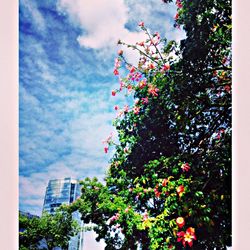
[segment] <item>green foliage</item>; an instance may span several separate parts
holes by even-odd
[[[117,130],[120,144],[114,144],[116,150],[110,164],[106,179],[106,185],[99,183],[97,179],[83,181],[82,197],[71,206],[71,211],[79,209],[85,223],[93,222],[99,239],[104,238],[107,245],[106,249],[141,249],[182,249],[191,247],[195,249],[224,249],[231,244],[231,15],[231,5],[230,1],[214,0],[206,0],[193,1],[184,0],[177,1],[178,9],[175,26],[184,28],[187,36],[179,45],[175,42],[160,38],[158,33],[151,35],[142,22],[140,26],[148,36],[148,40],[127,47],[137,50],[141,57],[137,66],[130,65],[120,52],[115,67],[115,75],[121,66],[127,66],[129,72],[126,78],[121,79],[122,85],[114,93],[122,92],[125,88],[128,95],[133,93],[136,102],[133,107],[120,110],[114,124]],[[109,147],[113,145],[110,137],[107,141]],[[127,45],[120,40],[119,44]]]
[[[77,222],[72,219],[72,215],[64,209],[59,209],[56,213],[52,215],[44,212],[40,218],[38,217],[29,218],[23,215],[19,214],[19,249],[52,249],[59,246],[63,249],[67,249],[70,237],[76,235],[79,231],[79,226]]]

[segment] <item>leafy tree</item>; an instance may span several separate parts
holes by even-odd
[[[55,247],[61,247],[61,249],[68,249],[68,244],[70,237],[75,236],[79,231],[79,226],[77,222],[73,220],[72,215],[65,210],[66,209],[62,209],[53,214],[54,215],[44,212],[40,218],[38,217],[29,218],[24,215],[19,214],[19,226],[20,230],[19,235],[19,249],[46,249],[51,250]]]
[[[121,109],[115,107],[118,112],[114,125],[118,133],[119,143],[114,143],[111,135],[106,139],[105,153],[113,145],[116,150],[110,162],[105,185],[100,183],[96,178],[83,180],[82,197],[71,205],[70,211],[79,210],[85,223],[92,222],[96,224],[95,230],[98,235],[97,240],[105,239],[107,249],[185,249],[224,249],[231,244],[231,2],[226,0],[176,0],[177,10],[175,28],[183,28],[186,32],[186,38],[179,43],[162,39],[158,33],[152,34],[148,31],[142,21],[139,25],[148,36],[148,40],[140,41],[134,45],[128,45],[119,40],[119,43],[136,51],[140,54],[139,64],[133,66],[124,58],[122,49],[118,52],[119,56],[115,62],[114,74],[119,76],[120,87],[112,92],[113,96],[124,91],[135,96],[135,104],[131,107],[126,105]],[[123,78],[119,75],[122,67],[128,69],[128,75]]]

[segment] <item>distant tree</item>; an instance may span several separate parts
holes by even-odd
[[[46,249],[51,250],[56,247],[60,247],[64,250],[68,249],[68,245],[70,237],[75,236],[79,231],[79,226],[77,222],[73,220],[72,215],[64,209],[60,209],[54,215],[44,212],[40,218],[38,217],[29,218],[24,215],[19,214],[19,249],[25,250],[26,249]]]
[[[175,19],[175,28],[183,28],[186,32],[186,38],[179,43],[162,39],[158,33],[151,34],[141,21],[139,25],[149,38],[132,45],[128,45],[120,41],[119,43],[136,51],[140,54],[139,64],[133,66],[124,58],[122,49],[118,52],[119,56],[115,62],[114,74],[119,76],[120,86],[111,92],[114,96],[125,90],[127,94],[134,94],[135,102],[131,108],[127,104],[124,108],[114,107],[119,112],[114,123],[118,133],[119,143],[114,143],[111,135],[106,139],[105,153],[112,145],[116,148],[106,177],[106,184],[99,183],[97,179],[84,179],[81,198],[70,206],[70,211],[79,210],[85,223],[91,222],[96,224],[95,230],[98,235],[97,239],[105,239],[107,250],[118,249],[190,249],[224,249],[231,244],[231,2],[227,0],[176,0],[177,12]],[[127,76],[122,78],[120,68],[126,66]]]

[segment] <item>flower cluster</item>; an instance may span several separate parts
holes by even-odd
[[[115,58],[114,71],[113,70],[114,75],[119,75],[119,71],[118,71],[121,66],[121,60],[119,58]]]
[[[108,137],[106,137],[108,138],[102,141],[104,145],[105,144],[106,144],[104,148],[104,152],[107,153],[108,153],[109,145],[111,145],[113,143],[112,139],[113,135],[112,131]]]
[[[115,215],[110,218],[110,223],[111,223],[118,220],[120,216],[119,212],[118,214],[117,212]]]

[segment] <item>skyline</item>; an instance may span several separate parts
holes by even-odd
[[[111,132],[115,133],[112,122],[116,115],[114,105],[124,105],[131,100],[119,95],[113,97],[110,92],[119,85],[118,80],[113,74],[114,60],[120,47],[116,45],[119,39],[129,43],[134,43],[143,39],[144,35],[138,27],[138,22],[143,21],[152,33],[157,31],[169,40],[180,40],[185,36],[183,31],[173,27],[176,9],[174,5],[169,7],[160,1],[149,0],[144,7],[142,1],[105,0],[101,2],[95,1],[78,0],[74,2],[65,0],[57,1],[44,1],[40,3],[36,1],[21,0],[19,6],[19,186],[19,192],[20,210],[40,215],[46,188],[49,180],[68,177],[82,179],[86,177],[97,177],[102,180],[112,155],[112,149],[108,154],[104,153],[102,142]],[[126,57],[132,62],[136,60],[136,55],[123,49]]]

